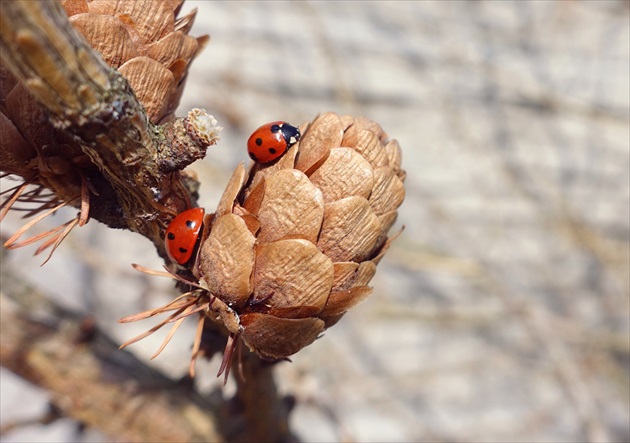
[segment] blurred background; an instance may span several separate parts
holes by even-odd
[[[372,284],[375,293],[316,342],[276,369],[280,388],[298,398],[292,424],[303,441],[630,441],[630,2],[622,1],[473,2],[413,1],[339,2],[186,2],[181,12],[200,9],[191,35],[211,34],[211,42],[194,63],[178,114],[183,116],[191,107],[205,107],[223,125],[222,141],[193,167],[202,181],[200,204],[212,212],[235,165],[247,159],[245,143],[251,130],[268,121],[304,122],[325,111],[366,116],[376,121],[402,145],[407,194],[394,229],[406,228],[380,265]],[[131,262],[157,269],[162,264],[148,240],[92,222],[74,231],[42,269],[32,247],[6,253],[2,263],[64,306],[91,316],[120,343],[145,330],[152,322],[119,326],[118,318],[165,303],[175,294],[171,282],[134,272]],[[34,417],[46,410],[47,393],[1,369],[0,426]],[[167,331],[131,346],[132,353],[175,378],[186,374],[195,324],[185,323],[160,358],[148,361]],[[99,441],[107,438],[91,429],[78,433],[75,422],[64,418],[49,425],[20,426],[2,435],[2,441]],[[201,393],[215,389],[219,361],[199,362],[196,382]],[[23,223],[14,214],[2,223],[2,235],[13,233]],[[49,227],[74,216],[76,210],[52,219]]]

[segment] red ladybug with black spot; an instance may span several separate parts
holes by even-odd
[[[198,247],[205,212],[203,208],[193,208],[185,211],[176,216],[171,222],[167,228],[165,234],[165,243],[167,254],[172,261],[182,266],[186,266],[192,259],[194,253]]]
[[[283,121],[276,121],[261,126],[252,133],[247,143],[248,153],[251,159],[259,163],[269,163],[281,157],[289,148],[300,140],[301,135],[299,129]]]

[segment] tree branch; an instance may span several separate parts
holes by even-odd
[[[92,205],[91,215],[113,227],[123,227],[142,234],[152,240],[163,257],[164,249],[162,238],[163,228],[173,215],[187,208],[191,203],[190,193],[178,172],[192,162],[204,156],[206,148],[215,141],[203,133],[205,126],[196,124],[197,120],[207,118],[205,114],[196,113],[161,126],[152,126],[125,78],[105,63],[70,25],[63,9],[57,2],[4,1],[0,4],[1,10],[0,53],[4,65],[24,84],[35,99],[48,113],[50,123],[56,130],[72,136],[79,149],[89,158],[90,164],[82,167],[77,175],[87,178],[93,189],[104,182],[98,190],[92,189],[91,198],[99,200],[109,197],[107,205]],[[69,190],[51,188],[65,201],[76,194],[77,180],[75,176],[73,180],[56,180],[56,187],[73,188]],[[102,192],[115,194],[109,196],[101,195]]]

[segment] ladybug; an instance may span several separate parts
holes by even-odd
[[[281,156],[294,144],[299,141],[301,135],[299,129],[283,121],[277,121],[263,125],[254,131],[247,143],[248,153],[251,159],[260,163],[268,163],[275,160]]]
[[[171,222],[165,232],[165,242],[167,254],[172,261],[183,266],[189,262],[198,244],[202,227],[205,212],[203,208],[193,208],[185,211],[176,216]]]

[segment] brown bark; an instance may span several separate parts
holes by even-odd
[[[204,156],[207,145],[193,138],[181,118],[159,127],[152,125],[125,78],[105,63],[70,25],[64,11],[57,2],[3,1],[1,5],[0,40],[0,53],[3,65],[26,86],[29,92],[48,114],[49,121],[53,127],[78,145],[91,164],[79,171],[91,186],[91,216],[113,227],[130,229],[152,240],[160,254],[164,256],[162,236],[164,226],[172,216],[186,208],[190,199],[189,192],[178,174],[185,166]],[[62,201],[78,193],[76,180],[57,180],[53,189]]]

